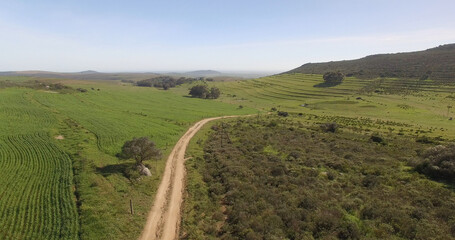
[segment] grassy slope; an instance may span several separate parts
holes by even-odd
[[[166,156],[175,142],[193,122],[205,117],[235,114],[243,114],[255,112],[251,109],[237,109],[237,106],[214,101],[187,98],[181,95],[152,88],[141,88],[110,82],[100,83],[81,81],[64,81],[75,87],[83,87],[90,90],[86,93],[61,94],[35,90],[10,88],[0,89],[1,94],[10,96],[15,105],[3,100],[5,106],[0,113],[0,117],[5,124],[1,125],[3,144],[10,145],[4,139],[16,137],[23,134],[35,135],[39,132],[46,136],[41,141],[49,142],[66,156],[67,162],[62,166],[67,170],[61,174],[70,174],[72,169],[71,161],[75,170],[76,193],[79,197],[81,226],[80,233],[82,239],[134,239],[139,235],[149,209],[165,163]],[[146,163],[152,167],[153,177],[132,183],[122,173],[133,162],[121,162],[115,157],[124,141],[135,136],[150,136],[165,153],[161,160]],[[20,215],[13,222],[30,221],[24,214],[28,209],[7,204]],[[19,234],[23,232],[36,232],[20,225],[13,229],[11,234]],[[1,154],[0,163],[10,165],[14,158],[9,155]],[[23,139],[15,143],[21,145],[25,151],[33,151]],[[129,215],[129,199],[133,200],[135,215]],[[43,161],[55,160],[48,151],[43,151],[47,158]],[[70,194],[73,200],[69,203],[74,215],[75,205],[74,195]],[[35,210],[37,214],[50,214],[44,208]],[[52,137],[62,134],[66,139],[57,141]],[[16,195],[14,201],[19,202],[25,200]],[[71,193],[70,187],[66,182],[66,192]],[[24,154],[22,161],[32,160]],[[63,216],[56,212],[54,217],[59,218]],[[12,176],[8,181],[19,181]],[[33,184],[42,184],[38,178]],[[73,221],[77,220],[77,214],[73,216]],[[33,203],[28,207],[37,207]],[[24,173],[27,177],[26,170],[20,170]],[[18,185],[18,190],[24,189]]]
[[[455,102],[454,87],[431,85],[431,81],[428,85],[412,89],[396,85],[398,79],[386,79],[379,88],[388,90],[393,94],[384,94],[364,91],[377,85],[375,80],[362,80],[354,78],[346,78],[342,84],[331,88],[318,88],[312,87],[322,81],[322,75],[288,74],[280,75],[251,80],[219,83],[218,85],[226,94],[220,100],[230,103],[256,108],[267,112],[273,107],[290,112],[312,114],[320,116],[327,116],[346,117],[351,119],[366,118],[377,120],[389,121],[391,126],[382,123],[382,129],[387,131],[390,126],[395,133],[402,129],[410,134],[416,131],[424,131],[424,134],[451,139],[455,138],[455,128],[453,128],[453,121],[448,120],[449,116],[454,117],[453,108],[447,117],[447,106],[453,106]],[[395,126],[403,124],[410,126]],[[396,89],[395,93],[389,89]],[[308,104],[303,108],[301,104]],[[362,100],[356,100],[359,96]]]

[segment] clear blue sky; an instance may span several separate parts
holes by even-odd
[[[211,69],[223,71],[285,71],[305,63],[356,58],[375,53],[400,52],[424,49],[442,44],[455,42],[455,1],[451,0],[308,0],[229,0],[171,0],[165,1],[67,0],[51,1],[0,0],[0,71],[24,70],[79,71],[90,69],[101,71],[162,71]]]

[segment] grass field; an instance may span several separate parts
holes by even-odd
[[[113,82],[61,81],[75,88],[82,87],[90,90],[85,93],[76,92],[65,94],[22,88],[0,88],[0,119],[3,123],[0,127],[0,170],[1,180],[0,211],[0,239],[133,239],[139,236],[152,201],[164,164],[165,157],[178,139],[193,122],[206,117],[234,114],[245,114],[255,112],[251,109],[240,109],[236,106],[214,101],[194,99],[152,88],[140,88]],[[131,182],[125,175],[125,169],[134,163],[121,161],[115,156],[124,142],[136,136],[150,136],[165,153],[161,160],[146,162],[152,169],[153,177],[137,182]],[[133,201],[135,215],[129,213],[129,200]],[[61,135],[64,139],[59,140],[54,138]]]

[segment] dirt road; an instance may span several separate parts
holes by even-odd
[[[226,116],[224,117],[219,117],[203,119],[194,125],[182,136],[173,149],[167,161],[163,177],[155,197],[154,203],[150,212],[149,213],[146,224],[140,238],[142,240],[159,240],[157,239],[171,240],[178,239],[181,215],[180,216],[183,197],[185,172],[184,159],[186,149],[191,139],[200,129],[206,123],[216,119],[238,117],[236,116]]]

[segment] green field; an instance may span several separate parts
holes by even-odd
[[[137,87],[117,81],[94,81],[44,79],[50,82],[60,82],[73,88],[85,88],[87,92],[68,90],[63,93],[19,87],[0,86],[0,174],[1,178],[0,209],[0,239],[133,239],[139,236],[159,182],[166,158],[172,147],[191,124],[203,118],[222,115],[265,114],[275,108],[279,111],[287,111],[294,115],[303,114],[302,123],[308,125],[326,122],[338,122],[347,132],[396,134],[414,138],[425,136],[443,141],[453,140],[455,136],[453,121],[447,120],[454,114],[446,106],[452,106],[455,98],[453,86],[439,86],[428,80],[422,81],[395,79],[365,80],[346,78],[342,84],[332,88],[315,88],[314,85],[322,82],[322,75],[285,74],[250,80],[215,82],[207,83],[221,88],[223,94],[219,100],[201,100],[187,97],[188,89],[191,85],[186,84],[168,91]],[[137,181],[130,177],[128,171],[134,162],[119,160],[116,156],[125,141],[139,136],[149,136],[165,154],[159,161],[146,161],[154,176]],[[9,80],[22,83],[36,78],[18,77],[2,77],[0,80]],[[129,203],[131,199],[135,214],[130,214]]]
[[[61,81],[75,88],[80,87],[90,90],[85,93],[75,92],[64,94],[24,88],[0,88],[0,122],[0,167],[0,183],[2,187],[0,197],[0,239],[110,239],[133,239],[139,236],[154,195],[168,153],[173,145],[191,124],[202,118],[214,116],[252,113],[254,110],[214,101],[194,99],[152,88],[142,88],[111,82],[102,83],[78,81]],[[125,175],[125,169],[134,163],[117,160],[116,156],[125,141],[138,136],[150,136],[165,153],[161,160],[147,163],[152,169],[153,177],[139,182],[132,182]],[[135,208],[135,215],[129,214],[129,202],[131,198]],[[54,138],[61,135],[64,139],[59,140]]]

